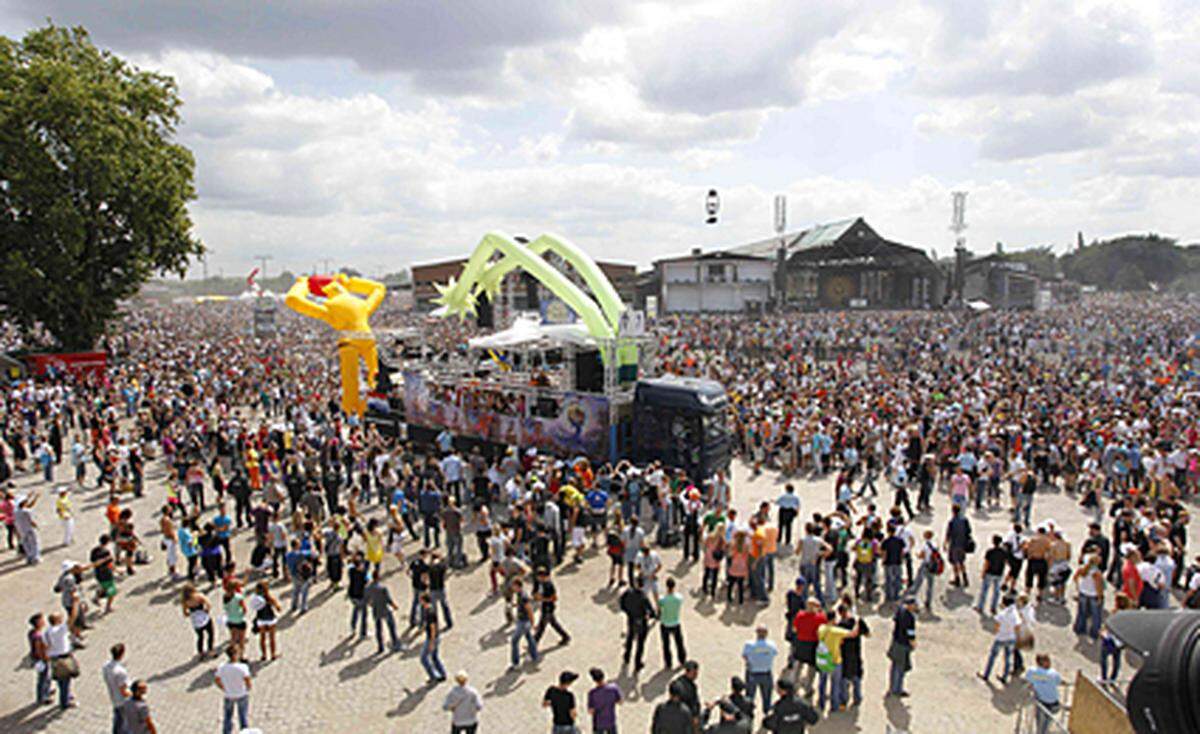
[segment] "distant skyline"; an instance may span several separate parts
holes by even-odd
[[[527,236],[553,230],[597,256],[645,265],[657,258],[771,236],[773,197],[788,194],[788,230],[860,215],[885,237],[948,256],[952,248],[950,191],[967,190],[968,247],[980,253],[1050,244],[1061,254],[1083,233],[1086,240],[1153,231],[1189,244],[1200,237],[1200,4],[1178,0],[1119,2],[899,0],[633,2],[437,0],[295,0],[285,3],[159,0],[6,0],[0,4],[0,33],[17,38],[46,21],[85,26],[97,44],[176,78],[185,103],[179,140],[196,153],[198,198],[191,208],[213,274],[244,275],[258,264],[253,254],[272,253],[269,271],[307,271],[326,260],[372,272],[396,271],[414,262],[465,254],[492,228]],[[721,222],[704,226],[704,194],[711,187],[722,193]]]

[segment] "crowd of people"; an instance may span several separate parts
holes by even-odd
[[[90,628],[121,609],[121,585],[159,556],[201,658],[223,657],[214,679],[222,691],[224,732],[249,725],[254,647],[265,662],[287,651],[282,618],[302,628],[314,585],[345,596],[350,634],[375,638],[377,655],[403,646],[396,615],[419,639],[420,662],[432,686],[449,679],[438,648],[454,622],[450,597],[456,576],[481,565],[503,603],[512,671],[537,660],[548,628],[564,646],[573,640],[556,591],[562,568],[604,556],[625,624],[621,668],[643,669],[650,629],[658,626],[665,670],[679,669],[648,723],[652,734],[751,732],[754,723],[787,734],[862,703],[863,644],[880,618],[889,623],[888,696],[904,698],[922,612],[933,609],[939,585],[969,595],[995,631],[979,676],[988,682],[1001,658],[1000,685],[1027,681],[1043,718],[1058,709],[1060,676],[1036,646],[1039,608],[1076,602],[1073,631],[1100,651],[1102,682],[1117,683],[1121,646],[1103,624],[1110,609],[1200,607],[1200,558],[1188,557],[1189,504],[1200,487],[1199,393],[1194,372],[1200,311],[1187,303],[1107,302],[1040,313],[799,314],[757,317],[668,317],[654,324],[659,370],[718,379],[733,398],[729,421],[739,462],[790,481],[773,501],[744,503],[726,472],[702,479],[663,466],[549,455],[521,446],[466,449],[446,431],[427,447],[385,434],[338,410],[336,368],[320,330],[283,315],[278,338],[251,339],[239,320],[195,306],[132,307],[104,342],[112,360],[104,374],[58,374],[8,385],[0,405],[0,509],[10,549],[36,565],[53,521],[73,550],[77,498],[100,492],[107,528],[81,560],[65,560],[53,588],[57,606],[29,617],[29,650],[38,701],[74,707],[71,682],[81,672],[73,654]],[[703,661],[687,656],[683,587],[733,607],[783,598],[780,631],[757,625],[741,651],[745,670],[722,695],[701,697],[696,680]],[[623,692],[597,660],[583,707],[575,699],[576,670],[562,670],[543,698],[554,734],[615,732]],[[155,732],[145,680],[126,673],[123,646],[114,646],[104,671],[116,732]],[[474,734],[486,718],[483,699],[462,670],[443,699],[453,733]],[[1064,525],[1038,510],[1047,491],[1071,495],[1091,521],[1086,537],[1072,538]],[[1011,513],[1009,532],[976,539],[970,518],[996,512]],[[457,349],[469,327],[443,322],[425,327],[445,350]],[[668,574],[663,555],[677,553],[694,564],[695,579]],[[802,488],[815,480],[833,489],[826,503],[801,502]],[[384,325],[425,324],[397,310],[383,309]],[[396,589],[386,576],[395,569],[411,590]],[[927,523],[936,508],[949,517],[943,528]]]

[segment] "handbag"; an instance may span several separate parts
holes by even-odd
[[[1033,633],[1020,628],[1017,633],[1016,644],[1016,649],[1021,650],[1029,650],[1033,648],[1035,641]]]
[[[51,659],[51,672],[53,680],[64,680],[76,678],[80,675],[80,669],[78,663],[73,654],[65,655]]]

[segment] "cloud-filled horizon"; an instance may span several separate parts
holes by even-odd
[[[104,4],[78,0],[11,0],[0,9],[0,32],[15,38],[47,21],[86,27],[97,44],[176,78],[184,104],[179,140],[196,153],[199,198],[191,207],[212,274],[250,271],[257,253],[273,254],[270,270],[306,271],[327,260],[377,273],[468,252],[489,229],[521,234],[560,233],[602,258],[646,264],[660,257],[770,237],[774,195],[788,194],[789,230],[861,215],[885,237],[946,255],[952,248],[950,191],[967,190],[968,247],[978,252],[1046,245],[1065,251],[1081,230],[1087,240],[1150,230],[1188,242],[1200,240],[1200,122],[1200,54],[1192,40],[1200,28],[1200,8],[1184,1],[1110,2],[899,0],[628,2],[411,2],[304,0],[286,3],[148,0]],[[722,192],[721,224],[704,226],[704,193],[711,187]]]

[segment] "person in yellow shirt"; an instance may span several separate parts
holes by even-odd
[[[63,546],[69,546],[73,544],[74,530],[74,516],[72,503],[70,499],[67,487],[60,487],[58,491],[58,497],[56,501],[56,513],[59,519],[63,529]]]
[[[845,707],[847,697],[843,681],[842,652],[842,644],[845,639],[860,636],[860,624],[856,623],[854,629],[846,629],[833,622],[828,622],[817,628],[818,646],[816,657],[819,679],[819,697],[818,710],[823,710],[828,699],[831,713]],[[844,608],[843,604],[838,610],[841,617]]]
[[[773,592],[775,580],[775,560],[778,553],[779,529],[769,520],[764,520],[756,531],[762,535],[763,553],[763,570],[762,574],[763,584],[767,592]]]

